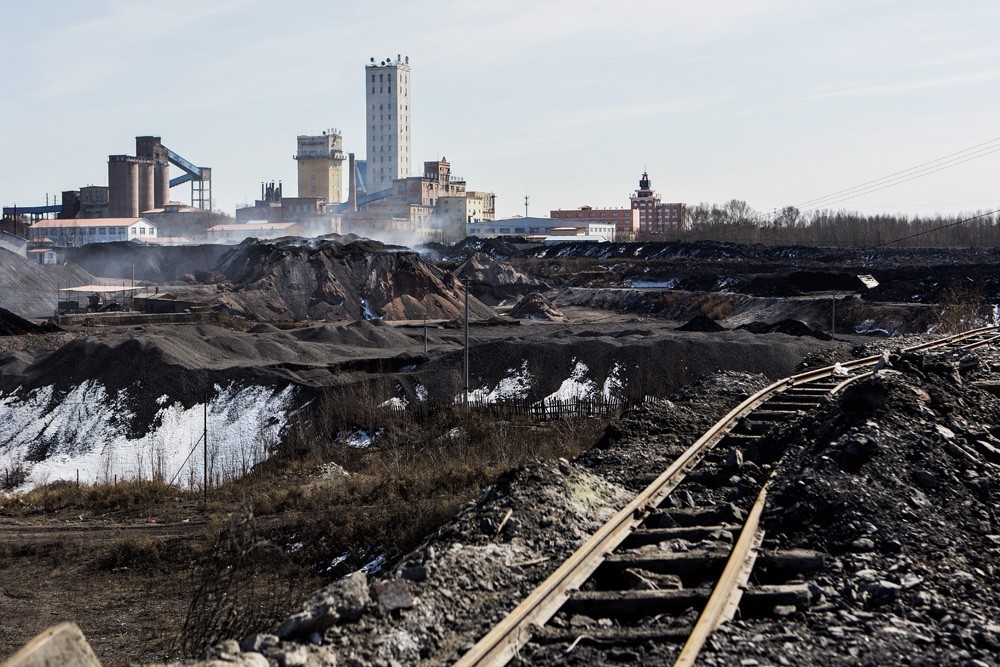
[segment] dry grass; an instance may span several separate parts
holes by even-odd
[[[981,326],[984,321],[988,319],[991,308],[982,290],[974,286],[953,285],[943,291],[939,297],[937,331],[943,333],[957,333]]]
[[[279,450],[245,477],[211,489],[207,507],[201,507],[201,494],[153,480],[92,485],[58,482],[38,487],[0,506],[0,515],[30,517],[48,524],[55,517],[89,517],[128,522],[155,517],[160,522],[203,517],[207,528],[177,537],[115,533],[88,542],[0,547],[0,558],[49,560],[55,566],[68,560],[85,565],[82,576],[93,576],[96,588],[107,573],[125,571],[185,579],[192,596],[188,622],[211,631],[179,635],[183,618],[163,617],[160,633],[191,656],[225,633],[267,631],[277,616],[291,611],[298,596],[381,556],[390,562],[415,547],[500,474],[532,458],[573,457],[598,441],[605,431],[605,421],[588,419],[533,423],[479,414],[446,404],[423,414],[395,413],[377,408],[377,391],[354,387],[347,391],[330,392],[294,419]],[[379,435],[373,445],[363,449],[347,445],[337,435],[360,428]],[[319,476],[316,472],[332,462],[342,467],[348,475]],[[232,516],[253,515],[253,523],[234,530]],[[248,624],[230,627],[230,618],[248,619]],[[348,554],[340,564],[331,568],[332,558]],[[266,614],[248,614],[266,607]]]

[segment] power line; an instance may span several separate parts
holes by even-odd
[[[876,179],[870,180],[855,186],[834,192],[824,196],[815,198],[796,204],[797,208],[806,207],[815,208],[819,206],[821,202],[861,190],[867,190],[872,186],[882,184],[887,181],[900,179],[913,176],[915,172],[927,171],[951,162],[961,163],[966,158],[982,157],[1000,148],[1000,137],[949,154]],[[970,157],[974,153],[980,154]]]
[[[1000,209],[986,213],[984,213],[919,232],[879,244],[862,249],[863,250],[872,250],[917,237],[959,225],[971,221],[1000,213]]]
[[[820,206],[830,206],[837,203],[882,190],[887,188],[914,180],[949,168],[993,153],[1000,152],[1000,145],[985,153],[968,157],[964,159],[941,165],[937,168],[926,170],[914,174],[908,177],[901,177],[878,187],[874,187],[838,198],[823,202],[812,207],[814,209]]]

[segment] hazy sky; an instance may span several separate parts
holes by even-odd
[[[498,215],[524,214],[524,193],[531,195],[530,214],[545,215],[553,208],[626,206],[644,167],[664,200],[694,203],[743,199],[761,211],[807,202],[983,143],[981,154],[1000,149],[1000,3],[985,1],[876,1],[728,0],[697,2],[470,0],[454,1],[170,0],[8,2],[4,9],[0,199],[4,205],[41,205],[47,193],[107,182],[107,155],[134,152],[134,136],[154,133],[183,157],[213,169],[215,206],[227,212],[259,196],[261,181],[282,180],[286,195],[296,195],[295,135],[342,129],[346,150],[364,156],[364,66],[371,57],[410,56],[414,168],[444,154],[472,189],[496,191]],[[833,204],[833,208],[925,214],[1000,208],[1000,151],[864,196]],[[171,198],[188,201],[189,185],[173,189]]]

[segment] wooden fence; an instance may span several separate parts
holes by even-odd
[[[637,399],[597,396],[563,400],[532,400],[525,398],[504,399],[500,401],[492,402],[481,399],[473,399],[469,401],[469,408],[478,412],[501,417],[521,417],[538,421],[590,417],[616,417],[629,410],[657,399],[650,397]],[[407,405],[397,403],[383,406],[393,412],[415,412],[423,414],[441,405],[425,402],[412,402]]]

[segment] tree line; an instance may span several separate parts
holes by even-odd
[[[790,205],[767,214],[757,211],[744,201],[733,199],[722,205],[703,203],[686,208],[686,229],[651,235],[642,235],[640,240],[710,240],[722,242],[865,248],[888,244],[899,247],[987,247],[1000,245],[1000,214],[981,212],[948,216],[911,217],[886,214],[866,215],[858,212],[821,210],[804,212]]]

